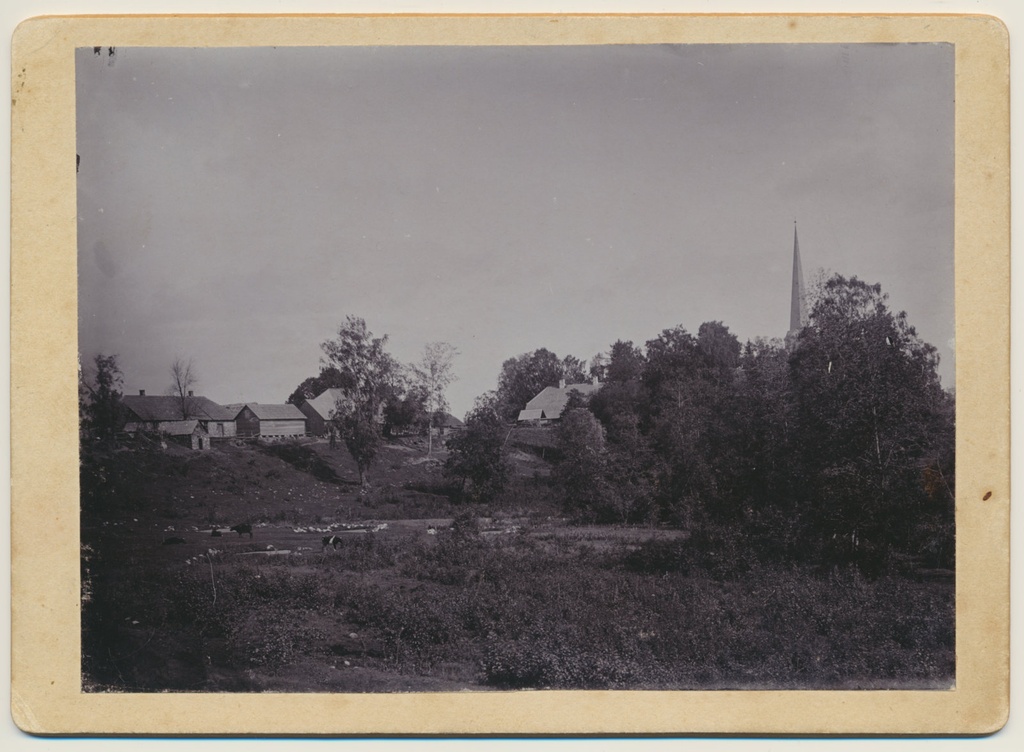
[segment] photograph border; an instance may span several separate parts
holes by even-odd
[[[1002,727],[1009,708],[1009,246],[1009,42],[1002,22],[982,15],[780,15],[216,16],[49,17],[26,20],[14,33],[12,73],[11,338],[12,618],[12,715],[22,730],[43,734],[321,734],[374,735],[667,734],[982,734]],[[945,41],[955,45],[955,219],[957,447],[956,688],[948,691],[565,691],[375,694],[84,693],[81,689],[79,531],[77,387],[77,257],[74,50],[79,47],[181,46],[476,45],[892,43]]]

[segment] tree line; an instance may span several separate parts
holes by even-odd
[[[447,342],[432,342],[427,344],[419,361],[408,365],[399,363],[387,350],[388,336],[375,337],[362,318],[350,316],[340,325],[336,336],[321,343],[322,356],[319,375],[303,380],[287,399],[287,403],[298,405],[321,394],[328,389],[337,389],[340,394],[328,416],[328,429],[332,446],[340,438],[356,462],[362,486],[366,486],[368,473],[385,438],[404,430],[422,430],[428,437],[427,453],[432,453],[433,427],[447,417],[446,390],[456,378],[453,367],[458,351]],[[79,424],[84,437],[103,442],[111,442],[124,423],[122,401],[123,375],[116,355],[97,354],[94,358],[89,372],[79,369]],[[172,384],[166,391],[180,403],[181,420],[194,415],[192,388],[199,380],[193,360],[177,357],[170,368]]]
[[[899,557],[915,557],[934,566],[953,564],[955,396],[940,387],[937,350],[921,340],[903,312],[893,313],[880,286],[837,275],[826,281],[810,305],[809,323],[791,345],[760,339],[742,345],[721,321],[702,324],[695,336],[680,327],[666,330],[640,348],[620,340],[611,347],[604,370],[605,386],[586,404],[569,409],[557,429],[562,455],[554,474],[568,512],[592,520],[630,522],[655,521],[682,526],[728,546],[748,545],[767,558],[825,562],[852,561],[868,568],[886,567]]]
[[[951,567],[954,548],[955,398],[939,384],[937,350],[920,338],[904,312],[893,312],[880,286],[837,275],[823,283],[810,301],[809,322],[792,342],[758,339],[742,344],[722,321],[705,322],[695,334],[678,325],[639,345],[619,340],[589,362],[542,348],[504,361],[495,390],[479,396],[462,432],[449,439],[444,471],[464,499],[485,503],[501,496],[511,477],[505,452],[511,424],[525,404],[546,386],[600,379],[603,387],[588,399],[574,391],[554,432],[558,451],[551,476],[565,513],[580,521],[671,525],[687,529],[710,548],[727,552],[741,546],[762,556],[781,560],[850,561],[877,568],[907,557]],[[444,392],[454,379],[455,348],[446,343],[428,343],[419,362],[402,366],[387,351],[387,336],[375,337],[361,318],[349,316],[333,338],[323,342],[320,373],[301,382],[287,401],[297,404],[333,387],[341,391],[328,425],[356,461],[362,485],[387,435],[412,427],[431,429],[447,408]],[[83,427],[105,434],[111,430],[121,379],[115,356],[96,356],[94,378],[79,383]],[[195,378],[190,363],[179,362],[173,371],[176,395]]]
[[[727,557],[856,564],[876,573],[900,560],[952,567],[954,552],[955,398],[939,384],[937,350],[920,339],[904,312],[893,312],[880,286],[837,275],[825,281],[810,302],[809,323],[792,342],[758,339],[742,344],[721,321],[705,322],[695,335],[680,326],[664,330],[641,347],[621,340],[590,361],[589,375],[601,378],[603,387],[588,399],[574,391],[554,431],[558,450],[552,476],[565,512],[579,521],[677,526],[691,531],[693,544]],[[530,397],[561,379],[584,381],[583,362],[541,349],[505,361],[496,390],[480,397],[463,433],[450,447],[449,467],[480,500],[493,499],[504,487],[509,474],[499,455],[509,422]]]

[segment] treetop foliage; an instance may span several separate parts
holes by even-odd
[[[444,473],[448,477],[459,481],[461,493],[464,497],[477,502],[490,502],[503,491],[509,479],[509,467],[503,450],[508,431],[505,421],[490,407],[477,407],[466,416],[464,429],[448,440],[449,455],[444,466]]]
[[[350,390],[354,387],[354,383],[348,375],[342,373],[336,368],[332,366],[323,366],[318,376],[306,378],[292,393],[285,402],[299,406],[303,401],[313,399],[328,389],[336,388],[346,390]]]
[[[386,350],[388,336],[374,337],[363,319],[349,315],[339,329],[336,338],[322,342],[321,347],[324,354],[323,366],[334,369],[340,374],[341,388],[349,399],[348,408],[363,412],[367,418],[376,419],[384,403],[395,387],[401,375],[401,366]]]
[[[513,420],[526,403],[542,391],[545,387],[556,386],[563,380],[567,383],[582,383],[588,381],[585,362],[571,354],[561,358],[544,347],[537,350],[508,359],[503,363],[494,400],[495,408],[500,416],[507,420]]]
[[[120,427],[123,378],[117,355],[105,355],[101,353],[94,356],[92,374],[86,374],[80,368],[79,375],[79,403],[80,425],[94,437],[101,440],[110,440]]]
[[[950,564],[952,556],[954,454],[953,397],[939,386],[936,349],[921,340],[903,312],[893,313],[879,285],[836,275],[822,281],[811,298],[809,321],[790,350],[779,340],[758,339],[742,345],[722,322],[704,322],[695,337],[682,327],[667,328],[640,348],[619,340],[595,364],[606,378],[605,386],[589,401],[588,412],[604,429],[599,435],[577,409],[565,415],[558,430],[563,458],[556,471],[567,513],[593,519],[617,519],[658,521],[713,532],[707,541],[741,536],[750,550],[770,557],[854,562],[877,572],[900,556],[932,555]]]
[[[344,396],[337,401],[332,418],[334,426],[356,463],[360,474],[361,485],[366,486],[368,472],[383,442],[383,416],[386,402],[393,397],[402,379],[402,367],[386,350],[387,336],[374,337],[363,319],[349,315],[340,327],[336,338],[322,343],[321,348],[324,353],[323,370],[335,369]]]

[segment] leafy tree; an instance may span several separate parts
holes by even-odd
[[[555,386],[563,379],[568,383],[580,383],[586,380],[584,361],[571,355],[561,359],[554,353],[543,347],[530,353],[525,353],[505,361],[498,379],[497,398],[499,415],[506,420],[514,420],[524,405],[546,387]]]
[[[955,397],[952,392],[944,391],[933,418],[933,456],[928,459],[923,474],[923,492],[922,505],[915,516],[915,523],[911,530],[911,550],[922,557],[929,566],[952,568],[955,563]]]
[[[582,360],[572,355],[566,355],[561,362],[561,373],[560,380],[565,380],[567,384],[576,383],[582,383],[588,380],[587,375],[587,364]]]
[[[323,366],[338,371],[343,397],[336,402],[333,420],[339,433],[358,466],[361,486],[367,486],[367,473],[373,462],[383,440],[382,431],[383,408],[388,398],[394,394],[400,377],[400,366],[386,351],[387,336],[374,337],[361,318],[349,316],[339,328],[337,338],[321,343],[325,358]]]
[[[721,321],[713,321],[701,324],[698,331],[697,344],[706,357],[709,366],[726,370],[738,367],[741,348],[739,341]]]
[[[503,491],[508,481],[509,469],[503,453],[504,444],[508,429],[499,415],[487,407],[473,409],[467,416],[463,430],[451,438],[448,443],[449,454],[444,467],[444,475],[459,480],[462,493],[467,498],[480,502],[491,501]]]
[[[365,320],[349,315],[339,328],[337,337],[320,344],[324,354],[324,368],[335,368],[339,375],[340,387],[355,404],[356,408],[377,417],[384,402],[394,391],[401,376],[401,368],[386,350],[388,336],[376,337],[368,330]]]
[[[423,425],[426,421],[427,411],[426,407],[427,397],[425,390],[418,386],[413,386],[405,390],[404,394],[395,393],[386,401],[383,412],[383,431],[385,436],[391,436],[397,431],[407,430],[418,425]]]
[[[561,378],[562,372],[562,363],[556,355],[543,347],[531,353],[526,353],[506,360],[499,375],[497,392],[501,417],[507,420],[513,420],[526,403],[547,386],[556,386]]]
[[[109,441],[120,427],[123,375],[118,363],[118,356],[98,354],[93,359],[94,371],[90,378],[80,371],[79,378],[80,416],[83,428],[87,429],[92,436],[102,441]]]
[[[454,360],[458,353],[457,349],[447,342],[432,342],[425,346],[423,356],[419,363],[412,367],[417,383],[425,396],[425,407],[427,418],[428,446],[428,456],[432,451],[432,431],[435,418],[447,411],[448,405],[445,394],[447,389],[456,378],[453,371]]]
[[[306,378],[287,398],[286,403],[298,406],[304,401],[312,399],[318,396],[328,389],[335,388],[344,389],[353,387],[353,383],[334,367],[324,367],[318,376]]]
[[[605,383],[600,390],[592,394],[588,406],[605,427],[611,433],[613,420],[618,416],[627,415],[639,422],[641,415],[645,410],[645,393],[639,380],[632,380],[625,382],[610,381]]]
[[[623,412],[612,416],[607,433],[607,478],[612,491],[610,495],[610,508],[617,520],[623,523],[649,521],[655,512],[658,487],[659,463],[647,439],[641,431],[637,415],[632,412]]]
[[[478,396],[474,399],[473,410],[487,409],[500,415],[502,406],[500,398],[496,390],[490,390]]]
[[[342,414],[335,418],[335,424],[357,466],[359,474],[360,486],[365,489],[367,485],[367,473],[376,458],[383,443],[383,438],[380,424],[375,418],[371,418],[359,410],[354,410]]]
[[[556,432],[558,446],[560,451],[559,458],[553,469],[552,478],[562,494],[564,507],[568,513],[591,519],[600,518],[609,505],[610,492],[606,481],[607,461],[604,431],[601,425],[589,410],[581,408],[564,410]]]
[[[642,351],[630,341],[617,340],[611,347],[608,356],[608,361],[603,380],[616,383],[623,383],[640,379],[644,368],[644,357]]]
[[[604,357],[603,385],[601,390],[593,394],[589,403],[589,408],[602,423],[608,433],[609,439],[614,443],[618,426],[630,425],[640,434],[640,418],[646,404],[645,393],[642,389],[645,361],[642,351],[631,342],[618,340],[611,346],[608,355]]]
[[[801,468],[800,457],[794,444],[797,426],[789,378],[789,355],[780,340],[755,339],[746,344],[740,359],[741,375],[737,388],[737,397],[733,413],[735,450],[732,454],[732,492],[740,519],[735,522],[743,524],[751,545],[764,557],[775,560],[792,558],[802,545],[797,518],[798,501],[806,475]]]
[[[643,381],[647,428],[654,451],[659,455],[662,515],[668,520],[689,527],[709,518],[725,516],[732,502],[727,481],[731,470],[734,451],[731,420],[736,384],[734,372],[709,352],[708,340],[718,340],[717,349],[722,352],[738,351],[739,345],[725,327],[715,323],[701,327],[704,336],[694,337],[681,327],[663,331],[659,337],[647,343]]]
[[[665,330],[656,338],[646,343],[646,357],[643,372],[643,383],[655,401],[670,401],[686,383],[696,377],[703,362],[698,347],[696,339],[681,326]]]
[[[878,572],[894,549],[908,549],[915,518],[927,500],[924,481],[925,469],[937,462],[941,451],[935,430],[942,424],[947,395],[942,391],[937,374],[938,357],[935,348],[921,340],[903,312],[893,314],[879,285],[836,275],[826,281],[790,360],[791,378],[800,426],[799,447],[807,482],[804,508],[808,539],[827,556],[839,540],[861,562]]]
[[[179,357],[174,360],[171,367],[172,384],[167,393],[178,398],[182,420],[187,420],[194,417],[196,411],[195,402],[192,396],[192,387],[197,383],[198,379],[195,369],[193,360]]]

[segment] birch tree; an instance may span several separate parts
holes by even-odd
[[[858,558],[881,566],[892,549],[907,549],[909,535],[924,499],[924,468],[934,464],[940,452],[939,442],[945,397],[937,375],[938,356],[934,347],[921,340],[903,312],[893,313],[880,286],[836,275],[827,281],[790,360],[792,383],[800,426],[799,449],[806,480],[806,513],[818,541],[845,540]]]
[[[339,374],[343,397],[337,401],[332,417],[334,423],[357,465],[362,488],[367,485],[367,474],[375,459],[383,440],[382,429],[383,406],[393,393],[401,368],[386,350],[388,336],[374,337],[363,319],[350,315],[339,328],[337,338],[321,343],[324,368],[335,368]]]
[[[422,388],[426,396],[425,403],[428,425],[428,456],[432,451],[432,431],[436,418],[449,409],[446,397],[446,389],[457,379],[453,371],[454,358],[458,355],[458,349],[446,342],[432,342],[425,346],[422,359],[412,367],[418,387]]]

